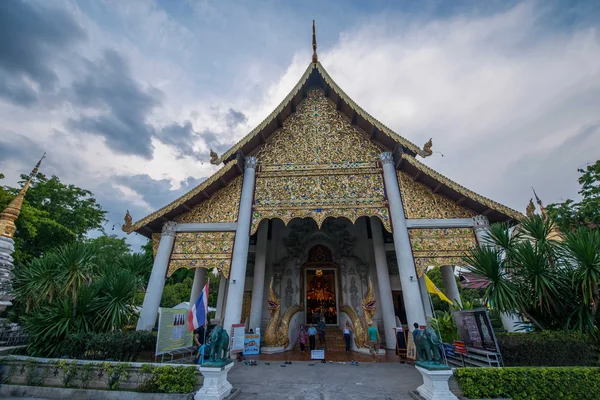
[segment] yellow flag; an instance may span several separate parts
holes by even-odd
[[[454,302],[450,301],[444,293],[436,287],[436,285],[431,281],[429,277],[425,274],[426,286],[428,292],[432,294],[436,294],[442,300],[447,302],[452,305],[453,303]]]

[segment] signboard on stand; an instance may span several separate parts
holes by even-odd
[[[467,355],[467,352],[465,344],[463,341],[456,341],[456,339],[453,343],[454,351],[455,353],[460,354]]]
[[[311,359],[314,360],[325,360],[325,350],[319,349],[321,350],[311,350]]]
[[[232,324],[232,330],[230,336],[230,354],[242,353],[244,351],[245,331],[245,324]]]
[[[160,355],[178,349],[192,346],[193,342],[193,332],[188,330],[187,309],[159,308],[159,321],[157,341],[155,355]]]
[[[500,353],[499,349],[487,310],[483,309],[467,310],[454,312],[454,316],[459,334],[460,339],[466,347],[471,347],[494,352]]]
[[[416,345],[414,341],[413,333],[409,331],[407,334],[407,358],[409,359],[416,360],[417,358],[417,352]]]
[[[260,334],[246,334],[244,341],[244,346],[243,355],[258,355],[260,351]]]

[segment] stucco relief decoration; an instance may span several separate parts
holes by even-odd
[[[430,266],[440,267],[444,265],[465,265],[462,257],[471,249],[477,245],[476,239],[472,228],[451,228],[443,229],[439,228],[437,229],[409,229],[409,235],[418,276],[421,277],[426,269]]]
[[[478,214],[469,209],[455,204],[455,202],[441,194],[433,193],[433,190],[422,183],[416,181],[403,171],[397,171],[406,218],[413,219],[429,218],[433,219],[444,218],[472,218]]]
[[[256,154],[259,164],[256,183],[252,225],[252,234],[256,231],[260,220],[267,218],[280,218],[286,223],[295,218],[312,218],[320,228],[327,217],[345,217],[354,223],[360,216],[379,216],[387,230],[391,230],[388,211],[384,195],[384,188],[381,170],[376,161],[382,150],[367,138],[367,134],[351,124],[347,117],[337,111],[335,105],[325,98],[322,90],[310,90],[306,98],[298,106],[296,112],[283,122],[283,126]]]
[[[208,199],[193,207],[190,211],[175,218],[176,222],[181,223],[208,223],[231,222],[237,222],[241,192],[242,177],[241,176],[234,179],[226,186],[215,193]]]
[[[231,259],[235,232],[211,232],[183,233],[179,232],[176,236],[172,254],[171,255],[167,276],[171,276],[175,271],[181,268],[205,268],[210,269],[217,268],[228,279],[231,265]]]

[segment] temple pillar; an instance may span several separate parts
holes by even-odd
[[[474,231],[477,241],[480,246],[487,243],[487,237],[489,230],[490,226],[489,221],[487,217],[482,215],[477,216],[473,217],[473,223]]]
[[[165,283],[166,276],[170,258],[173,247],[176,234],[176,223],[172,221],[168,221],[163,225],[161,238],[155,258],[152,271],[147,288],[136,330],[152,330],[156,323],[158,311]]]
[[[225,308],[225,304],[227,285],[227,280],[224,276],[220,275],[220,280],[218,292],[216,308],[215,317],[212,321],[216,324],[221,324]]]
[[[419,282],[419,287],[422,299],[423,306],[425,313],[425,315],[428,320],[434,316],[432,305],[430,300],[430,296],[427,290],[425,276],[421,276],[423,277],[418,278]]]
[[[258,228],[253,282],[249,327],[254,330],[258,327],[259,329],[261,325],[263,299],[263,288],[265,284],[265,270],[267,251],[269,220],[265,220],[260,223]]]
[[[382,231],[382,224],[378,217],[370,217],[373,247],[379,291],[384,329],[384,335],[387,349],[395,349],[396,345],[395,329],[396,325],[394,307],[391,288],[389,273],[383,238]]]
[[[409,329],[413,330],[413,322],[423,326],[426,322],[416,269],[412,253],[409,235],[395,168],[392,154],[389,152],[385,152],[380,155],[380,159],[382,164],[385,188],[389,205],[391,219],[393,230],[394,246],[396,253],[404,303],[408,321]]]
[[[189,304],[189,309],[191,309],[193,305],[197,300],[202,290],[206,284],[206,276],[207,268],[195,268],[194,278],[191,293]]]
[[[227,307],[224,318],[223,327],[230,335],[232,325],[240,323],[243,299],[249,244],[251,219],[252,215],[252,204],[254,195],[255,177],[255,172],[257,161],[256,157],[250,157],[246,158],[239,210],[231,265],[227,295]]]
[[[444,291],[446,295],[452,302],[456,302],[460,305],[462,305],[460,294],[454,273],[454,266],[447,265],[440,267],[440,270],[442,277],[444,287]]]

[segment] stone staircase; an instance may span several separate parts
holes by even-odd
[[[326,328],[325,341],[324,345],[327,351],[338,352],[345,352],[345,341],[341,331],[338,327],[334,326],[327,326]],[[319,344],[317,339],[317,348],[319,348]]]

